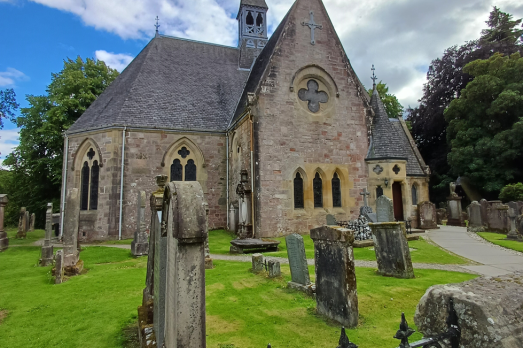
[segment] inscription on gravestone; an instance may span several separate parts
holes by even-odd
[[[303,237],[298,234],[292,234],[287,236],[286,235],[287,254],[288,252],[289,263],[291,271],[292,283],[294,283],[302,285],[306,285],[310,284],[310,279],[304,245]]]
[[[376,199],[377,213],[376,211],[377,218],[377,222],[394,222],[393,201],[384,195],[379,197]]]

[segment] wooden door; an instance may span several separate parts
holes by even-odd
[[[393,196],[394,217],[396,221],[404,221],[403,205],[402,196],[402,192],[401,183],[399,182],[394,182],[392,186]]]

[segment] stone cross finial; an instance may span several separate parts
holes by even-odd
[[[372,68],[371,69],[372,73],[372,77],[371,78],[373,81],[373,87],[377,86],[376,85],[376,80],[378,79],[374,72],[375,70],[374,64],[372,64]]]
[[[159,23],[159,18],[160,17],[156,16],[155,21],[155,25],[154,25],[156,29],[156,36],[159,36],[159,30],[158,30],[160,26]]]
[[[359,194],[362,195],[364,199],[364,206],[368,206],[367,197],[370,196],[370,192],[367,191],[367,188],[365,188],[362,190],[364,191]]]
[[[324,27],[321,25],[319,25],[314,22],[314,16],[313,11],[310,11],[310,20],[307,24],[307,22],[301,22],[302,26],[307,26],[310,28],[311,32],[311,44],[315,46],[315,42],[314,31],[316,28],[321,30]]]

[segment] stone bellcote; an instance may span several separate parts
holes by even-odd
[[[255,60],[267,43],[267,18],[266,18],[268,7],[265,2],[265,0],[241,0],[240,6],[237,18],[239,27],[239,31],[238,46],[240,50],[239,67],[245,69],[250,69],[254,60]]]

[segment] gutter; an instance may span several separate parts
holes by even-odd
[[[68,158],[69,140],[68,135],[64,132],[65,141],[64,144],[64,154],[65,152],[63,169],[62,188],[62,201],[61,212],[60,233],[59,238],[61,239],[63,235],[64,218],[65,210],[66,191],[67,179],[67,174],[68,164],[67,166]]]
[[[251,127],[251,146],[250,150],[251,164],[251,202],[252,230],[252,238],[255,238],[256,223],[255,222],[255,213],[254,206],[255,208],[254,200],[255,196],[254,175],[255,177],[254,168],[254,164],[253,159],[254,161],[253,148],[254,144],[253,139],[253,123],[252,114],[249,114],[249,116]]]
[[[227,222],[226,227],[227,225],[227,230],[230,231],[229,210],[229,135],[227,132],[226,137],[226,198],[226,210]]]
[[[122,232],[122,221],[123,199],[123,187],[124,181],[123,183],[124,174],[124,170],[125,148],[125,136],[127,127],[124,127],[122,134],[122,150],[121,171],[121,175],[120,179],[121,183],[120,188],[120,201],[119,222],[119,240],[121,240]]]

